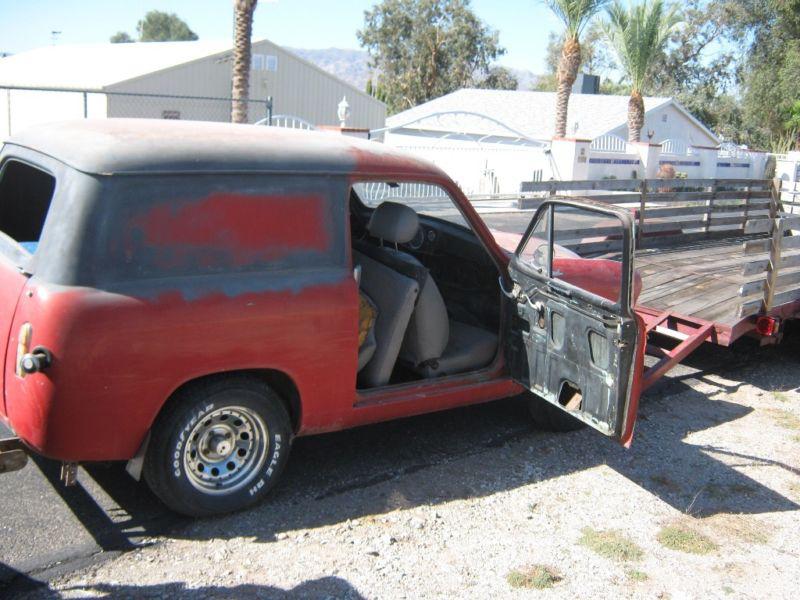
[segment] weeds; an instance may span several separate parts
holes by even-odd
[[[637,582],[643,582],[648,580],[649,576],[644,572],[632,569],[625,572],[629,580]]]
[[[781,409],[768,409],[768,412],[771,416],[777,425],[790,430],[800,431],[800,418],[787,410]]]
[[[686,526],[678,525],[673,525],[662,528],[657,537],[660,544],[669,549],[687,553],[702,555],[711,553],[718,549],[718,545],[704,535]]]
[[[774,391],[776,392],[772,392],[774,398],[780,402],[784,403],[788,403],[792,400],[793,396],[786,392],[778,391]]]
[[[553,587],[558,582],[562,581],[563,577],[554,569],[546,565],[532,565],[522,569],[516,569],[510,572],[507,576],[507,580],[510,586],[516,588],[541,589],[545,589]]]
[[[580,544],[588,548],[603,557],[622,562],[627,561],[635,561],[641,559],[643,552],[641,548],[621,532],[613,530],[598,531],[587,527],[582,530],[582,536],[579,541]]]

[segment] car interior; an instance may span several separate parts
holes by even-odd
[[[358,383],[359,390],[480,370],[492,362],[497,352],[500,321],[500,307],[497,268],[473,232],[465,226],[432,216],[420,215],[407,204],[387,199],[370,209],[353,189],[351,196],[351,224],[354,266],[363,302],[374,307],[375,318],[360,347]]]

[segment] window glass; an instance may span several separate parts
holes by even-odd
[[[375,208],[383,202],[388,201],[404,204],[414,209],[418,214],[434,217],[452,222],[467,227],[466,221],[445,189],[435,184],[410,182],[362,182],[354,184],[353,188],[362,203],[371,208]]]
[[[107,219],[107,240],[98,267],[104,278],[129,279],[267,271],[344,266],[346,259],[345,240],[338,234],[345,230],[344,182],[314,177],[252,176],[185,177],[180,179],[148,177],[146,184],[136,178],[122,178],[109,182],[109,193],[115,196],[113,212]]]
[[[623,272],[622,256],[623,230],[622,223],[615,217],[580,208],[561,205],[552,205],[540,214],[532,232],[518,254],[519,260],[532,269],[544,275],[552,272],[552,277],[615,302],[620,300]],[[552,236],[553,252],[551,257],[549,241]]]
[[[55,187],[55,179],[49,174],[34,167],[18,161],[9,161],[5,165],[0,176],[0,232],[11,238],[30,254],[36,251],[43,227],[50,205]]]

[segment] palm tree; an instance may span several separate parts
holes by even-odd
[[[651,67],[659,56],[670,35],[681,20],[678,13],[677,5],[668,6],[661,0],[644,0],[639,4],[632,4],[627,10],[619,0],[615,0],[607,10],[608,20],[603,23],[604,30],[619,59],[622,69],[630,82],[631,92],[628,108],[628,137],[630,142],[639,142],[645,119],[643,93]]]
[[[235,21],[234,60],[232,76],[232,109],[231,120],[235,123],[248,123],[249,77],[251,60],[251,41],[253,21],[253,16],[258,0],[234,0]]]
[[[555,130],[555,137],[564,138],[566,134],[569,98],[582,61],[580,38],[585,27],[598,12],[607,4],[609,0],[545,0],[546,4],[565,26],[565,36],[557,71],[557,96]]]

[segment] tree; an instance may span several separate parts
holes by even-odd
[[[131,43],[135,41],[128,33],[123,31],[119,31],[110,37],[109,41],[112,43]]]
[[[732,26],[737,18],[731,6],[739,0],[688,0],[682,3],[682,25],[673,30],[668,42],[660,57],[654,59],[649,77],[648,90],[654,95],[675,98],[704,124],[726,139],[736,140],[739,136],[742,115],[739,100],[736,96],[736,60],[740,53],[731,38]]]
[[[604,31],[599,21],[594,21],[587,27],[583,38],[580,42],[581,48],[581,62],[578,70],[591,74],[608,77],[617,68],[614,59],[607,45]],[[563,33],[560,35],[554,32],[550,32],[547,45],[545,61],[548,73],[557,74],[562,49],[565,42],[565,37]]]
[[[199,38],[189,27],[185,21],[181,20],[175,13],[168,13],[156,10],[152,10],[145,14],[145,17],[137,23],[137,30],[140,42],[167,41],[193,41]]]
[[[370,54],[372,68],[377,74],[377,84],[383,91],[390,112],[395,113],[475,83],[476,79],[489,74],[491,63],[506,51],[499,45],[497,32],[491,30],[472,11],[469,0],[382,0],[379,4],[364,13],[365,25],[357,34],[360,43]]]
[[[778,151],[785,143],[785,123],[790,117],[792,105],[800,96],[800,0],[738,0],[733,4],[737,16],[732,37],[749,46],[738,71],[742,102],[742,139],[750,145],[760,147],[774,147]]]
[[[786,129],[794,138],[795,150],[800,151],[800,99],[794,102],[789,111],[789,117],[784,125]]]
[[[557,70],[557,89],[555,127],[555,137],[562,138],[566,136],[569,98],[582,61],[582,53],[580,39],[584,29],[601,8],[607,4],[607,0],[546,0],[546,4],[561,21],[565,28],[563,44]]]
[[[516,76],[507,68],[499,66],[491,66],[483,78],[475,82],[476,87],[482,89],[511,90],[517,90],[519,86],[519,82]]]
[[[235,123],[246,123],[248,119],[249,77],[251,62],[251,42],[254,12],[257,4],[257,0],[234,0],[235,21],[234,60],[232,75],[232,111],[231,120]]]
[[[604,24],[604,29],[609,40],[617,55],[618,60],[631,88],[631,95],[628,107],[628,137],[630,142],[639,142],[645,118],[643,95],[648,77],[653,67],[655,59],[659,58],[670,35],[680,21],[676,7],[667,7],[662,0],[644,0],[639,4],[632,4],[627,10],[619,0],[615,0],[608,10],[608,20]]]
[[[601,76],[601,94],[615,93],[616,84],[609,79],[615,72],[617,68],[606,42],[605,35],[599,22],[594,21],[588,26],[581,42],[581,63],[577,71]],[[565,41],[565,36],[554,32],[550,32],[547,45],[545,61],[547,72],[536,81],[535,90],[540,91],[556,92],[558,85],[558,70],[561,54]]]

